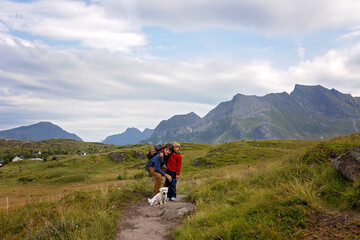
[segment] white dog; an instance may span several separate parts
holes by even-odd
[[[148,199],[148,201],[150,205],[151,206],[157,203],[162,204],[166,203],[165,200],[167,195],[168,189],[168,187],[163,187],[159,189],[160,192],[155,195],[152,199]]]

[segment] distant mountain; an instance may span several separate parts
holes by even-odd
[[[176,115],[167,120],[165,120],[161,121],[157,127],[155,128],[154,132],[151,136],[151,137],[140,142],[155,143],[163,143],[168,142],[176,138],[180,133],[175,130],[185,128],[186,130],[186,126],[193,124],[197,122],[202,119],[199,116],[193,112],[190,112],[190,113],[182,115]],[[187,132],[187,130],[184,131]]]
[[[112,135],[107,137],[103,142],[104,143],[108,144],[121,145],[136,144],[140,142],[141,140],[149,138],[152,134],[154,130],[146,128],[143,132],[142,132],[136,128],[127,128],[123,133],[119,134]]]
[[[157,126],[152,136],[146,141],[153,144],[174,141],[216,143],[246,139],[325,139],[360,131],[360,97],[353,97],[349,94],[343,94],[334,89],[329,90],[321,86],[310,86],[296,85],[294,90],[289,94],[285,92],[268,94],[262,97],[254,96],[248,96],[240,94],[235,95],[232,100],[221,103],[202,118],[193,118],[194,122],[181,125],[175,125],[161,123]]]
[[[53,124],[50,122],[40,122],[34,125],[24,126],[20,127],[2,131],[0,131],[0,138],[7,138],[21,140],[38,141],[55,138],[64,139],[72,139],[82,141],[82,139],[75,134],[69,133],[58,126]]]

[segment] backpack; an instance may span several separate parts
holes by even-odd
[[[162,146],[161,144],[157,144],[159,145],[152,146],[147,154],[148,161],[145,168],[147,171],[148,169],[151,165],[151,159],[157,154],[161,152]]]
[[[161,144],[157,144],[159,145],[152,146],[147,154],[147,157],[150,161],[156,154],[160,153],[162,148],[163,148]]]

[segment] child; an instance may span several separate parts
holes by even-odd
[[[176,187],[177,179],[179,178],[181,167],[182,161],[182,157],[180,153],[180,145],[177,141],[173,143],[174,149],[174,153],[170,155],[170,157],[167,164],[167,168],[166,173],[170,175],[172,179],[172,182],[170,179],[166,179],[165,184],[168,188],[167,200],[175,201],[176,199]]]
[[[162,180],[162,176],[166,177],[168,181],[172,182],[172,177],[161,169],[162,165],[163,158],[159,155],[161,154],[159,153],[149,160],[145,168],[150,174],[154,176],[155,180],[154,185],[154,190],[152,194],[152,196],[154,196],[158,193],[161,186]],[[164,148],[164,153],[162,153],[166,156],[168,156],[172,154],[174,149],[172,144],[166,144]]]

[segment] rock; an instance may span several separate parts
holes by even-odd
[[[354,180],[358,180],[360,177],[360,147],[357,148],[351,151],[349,151],[341,155],[336,158],[331,160],[331,165],[347,178],[354,181]]]
[[[119,152],[112,152],[108,154],[109,158],[117,162],[117,163],[121,163],[125,161],[129,160],[129,158],[127,154],[128,153],[121,152],[123,153]]]
[[[207,166],[212,164],[210,163],[206,160],[203,158],[198,158],[194,160],[192,164],[194,166],[198,166],[202,165]]]
[[[144,152],[140,151],[132,150],[132,152],[135,157],[136,158],[140,159],[144,159],[145,157],[145,156]]]

